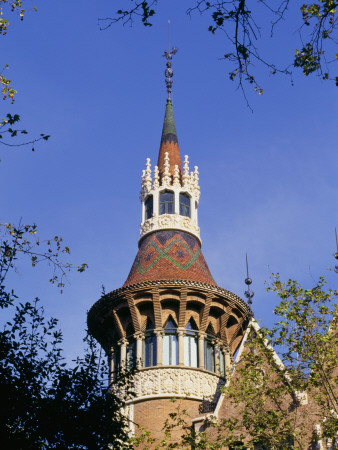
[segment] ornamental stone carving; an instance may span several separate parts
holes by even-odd
[[[216,402],[220,394],[220,389],[224,384],[225,380],[214,374],[209,373],[196,369],[176,367],[176,368],[159,367],[155,368],[144,369],[135,374],[135,389],[136,397],[134,400],[142,399],[144,397],[174,397],[187,396],[193,399],[204,400],[212,402]]]
[[[155,230],[165,229],[172,228],[177,229],[188,232],[195,235],[200,239],[200,229],[192,219],[188,217],[183,216],[176,214],[164,214],[162,215],[153,217],[147,220],[141,225],[140,234],[140,238],[149,233]]]

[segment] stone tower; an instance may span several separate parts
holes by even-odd
[[[189,414],[194,417],[213,409],[219,395],[219,389],[225,381],[225,372],[242,339],[251,315],[250,307],[235,294],[218,286],[214,280],[202,253],[197,214],[200,194],[198,167],[191,172],[187,155],[182,164],[174,119],[172,103],[169,90],[157,164],[152,172],[149,157],[142,174],[141,193],[142,216],[138,252],[126,281],[122,287],[107,294],[95,303],[88,314],[88,327],[109,356],[111,374],[120,366],[136,364],[138,368],[135,387],[136,397],[130,402],[129,413],[133,422],[150,430],[153,436],[159,438],[164,421],[172,409],[171,397],[180,398]]]

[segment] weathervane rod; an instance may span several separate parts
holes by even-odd
[[[248,260],[247,253],[246,254],[246,261],[247,277],[245,280],[245,284],[247,285],[247,289],[244,294],[247,298],[248,300],[248,304],[250,308],[249,318],[252,319],[253,317],[253,313],[251,309],[252,301],[253,296],[254,298],[254,290],[253,292],[250,288],[251,283],[252,285],[252,280],[249,276],[248,264]]]
[[[171,99],[172,86],[173,80],[172,81],[173,76],[173,72],[171,60],[172,60],[172,56],[177,53],[178,49],[174,46],[171,51],[170,48],[170,20],[168,20],[168,50],[165,50],[163,55],[166,59],[167,60],[166,65],[165,76],[165,80],[167,91],[168,97],[168,101],[172,100]]]

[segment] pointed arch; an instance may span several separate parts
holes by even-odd
[[[185,328],[187,330],[191,330],[198,331],[198,327],[194,318],[192,317],[194,316],[190,316],[189,320],[188,320],[186,325]]]
[[[126,337],[132,336],[135,332],[135,330],[133,324],[131,322],[127,325],[126,330]]]
[[[169,315],[165,323],[163,328],[166,329],[175,329],[179,326],[178,325],[175,319],[172,314],[169,314]]]
[[[153,321],[149,318],[151,317],[147,317],[145,331],[150,331],[154,330],[155,326],[154,328],[154,324]]]
[[[164,334],[162,344],[162,361],[164,365],[178,365],[178,344],[177,327],[177,323],[171,314],[168,317],[168,318],[164,327]]]
[[[214,328],[211,322],[210,321],[206,330],[206,334],[209,335],[216,337],[216,333]]]

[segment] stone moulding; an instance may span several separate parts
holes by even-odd
[[[197,369],[182,367],[153,367],[155,368],[143,369],[135,374],[135,391],[136,397],[127,403],[133,403],[147,399],[181,397],[210,402],[216,402],[220,395],[220,389],[225,383],[225,379],[215,374]]]
[[[180,214],[164,214],[159,216],[155,216],[150,219],[146,220],[141,226],[140,233],[140,238],[141,238],[155,230],[168,229],[176,229],[188,232],[196,236],[201,243],[200,234],[200,229],[197,225],[191,218],[179,215]]]
[[[87,324],[93,335],[101,344],[108,354],[111,345],[111,339],[110,330],[117,326],[114,320],[114,311],[121,305],[127,307],[127,298],[142,294],[154,299],[154,295],[161,295],[161,291],[165,291],[169,290],[176,291],[188,291],[190,295],[197,291],[199,295],[211,296],[211,304],[213,298],[217,301],[219,298],[225,300],[231,310],[234,308],[240,311],[241,320],[237,323],[237,328],[232,332],[232,336],[237,336],[241,329],[243,322],[247,320],[251,314],[251,309],[242,299],[233,293],[217,286],[197,281],[181,280],[157,280],[138,283],[122,287],[107,294],[96,302],[91,308],[88,313],[87,320]],[[230,345],[234,338],[228,343]]]
[[[251,312],[250,307],[238,296],[230,291],[217,286],[201,282],[188,280],[155,280],[135,284],[122,287],[112,291],[101,298],[93,305],[88,314],[92,316],[96,309],[101,309],[101,307],[107,306],[107,302],[112,301],[114,302],[124,295],[129,292],[134,292],[155,287],[163,288],[180,287],[186,287],[217,294],[226,298],[236,304],[247,313]]]

